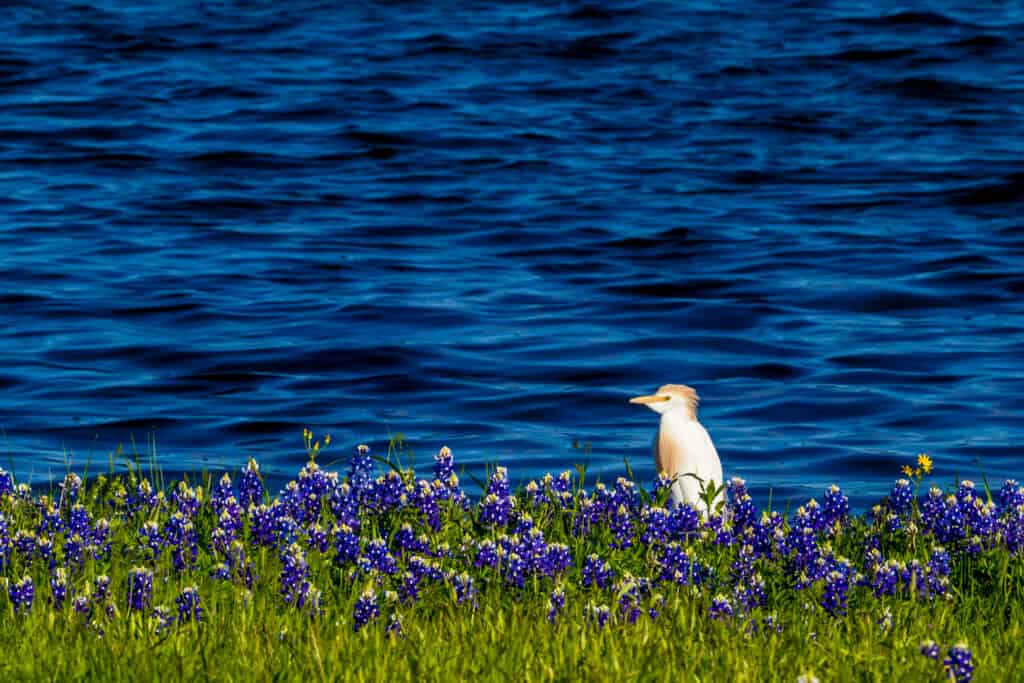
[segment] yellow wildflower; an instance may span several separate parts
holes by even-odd
[[[906,476],[910,477],[914,477],[914,471],[909,465],[905,465],[900,469]]]
[[[929,455],[922,453],[917,456],[917,464],[924,474],[928,474],[932,471],[933,467],[933,462]]]

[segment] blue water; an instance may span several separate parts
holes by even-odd
[[[303,463],[302,427],[332,433],[337,458],[362,441],[383,452],[390,434],[402,433],[421,467],[443,443],[477,476],[489,461],[508,464],[514,482],[584,460],[605,479],[623,473],[625,459],[647,480],[656,415],[626,400],[668,382],[692,384],[703,395],[701,418],[717,443],[727,474],[745,476],[758,499],[804,498],[839,480],[859,507],[884,494],[901,465],[925,450],[936,458],[938,478],[1024,475],[1024,14],[1017,3],[931,2],[926,10],[889,2],[691,3],[490,3],[469,12],[462,3],[157,2],[15,3],[0,8],[0,422],[6,436],[0,458],[24,479],[47,480],[71,466],[105,470],[109,451],[134,436],[141,452],[152,438],[166,472],[238,466],[251,454],[272,474],[292,474]]]

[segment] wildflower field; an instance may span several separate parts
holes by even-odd
[[[791,512],[757,510],[740,479],[728,483],[726,507],[707,517],[691,506],[668,507],[668,480],[656,480],[649,490],[631,481],[587,482],[582,470],[545,477],[513,492],[505,468],[493,468],[479,501],[465,494],[450,450],[440,449],[428,477],[375,459],[361,446],[340,473],[320,467],[320,446],[306,433],[309,462],[281,492],[270,496],[255,461],[218,479],[167,483],[138,469],[83,480],[73,472],[44,496],[0,469],[0,679],[67,678],[105,680],[215,679],[220,680],[654,680],[677,681],[1023,680],[1021,609],[1024,605],[1024,489],[1011,480],[992,492],[966,481],[933,488],[927,455],[894,484],[888,498],[864,516],[851,516],[847,499],[836,485]]]

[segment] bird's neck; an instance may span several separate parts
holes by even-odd
[[[669,412],[662,414],[660,421],[662,427],[673,425],[681,425],[689,423],[696,422],[696,416],[688,411],[682,410],[674,410]]]

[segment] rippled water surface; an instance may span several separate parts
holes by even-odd
[[[444,443],[473,475],[500,459],[517,481],[586,459],[604,478],[622,474],[624,456],[647,479],[655,415],[626,401],[665,382],[690,383],[703,395],[702,420],[716,440],[728,475],[744,475],[759,498],[804,497],[840,480],[860,507],[886,491],[899,466],[923,449],[934,455],[941,480],[963,476],[1024,474],[1024,50],[1024,16],[1017,3],[930,3],[926,12],[887,2],[794,2],[762,9],[738,3],[492,3],[469,12],[463,3],[164,2],[37,5],[15,2],[0,8],[0,413],[8,467],[42,481],[71,463],[102,469],[116,444],[155,437],[161,466],[169,471],[236,466],[253,454],[273,473],[293,473],[302,462],[301,428],[332,432],[338,458],[364,440],[383,450],[390,434],[401,433],[421,465]]]

